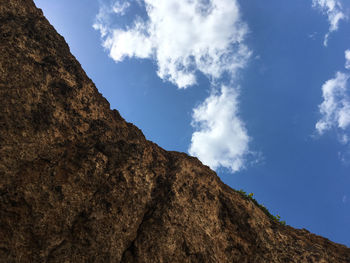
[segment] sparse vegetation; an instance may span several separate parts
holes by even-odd
[[[286,225],[286,222],[281,220],[281,219],[280,215],[275,215],[277,216],[272,215],[269,211],[264,205],[260,204],[253,198],[254,194],[252,193],[247,194],[243,189],[238,190],[240,191],[236,191],[239,193],[246,199],[251,201],[259,207],[270,219],[283,225]]]

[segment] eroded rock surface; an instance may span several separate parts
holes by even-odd
[[[67,44],[30,0],[0,0],[0,262],[237,262],[241,263],[264,262],[350,262],[350,249],[308,232],[282,225],[271,219],[251,201],[222,183],[216,174],[197,160],[182,153],[165,151],[145,138],[140,130],[123,119],[116,110],[110,110],[109,104],[98,91],[71,53]]]

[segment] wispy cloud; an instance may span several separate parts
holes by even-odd
[[[238,115],[238,92],[233,84],[222,87],[222,79],[225,74],[225,83],[232,83],[239,69],[245,68],[251,53],[244,42],[248,29],[247,25],[242,21],[239,6],[236,0],[144,0],[144,5],[147,16],[147,20],[137,17],[132,24],[125,28],[109,26],[108,19],[103,19],[102,15],[97,16],[94,28],[100,30],[103,41],[103,45],[109,52],[110,57],[119,62],[128,57],[133,58],[151,59],[156,61],[158,67],[157,74],[163,80],[169,81],[181,89],[197,84],[197,73],[200,72],[206,76],[212,84],[210,96],[193,111],[193,124],[196,130],[193,134],[189,152],[214,169],[222,166],[237,171],[244,166],[244,156],[248,149],[249,138],[242,122]],[[122,11],[117,14],[122,16]]]
[[[130,3],[128,2],[124,2],[116,1],[112,7],[113,12],[117,14],[124,15],[126,10],[126,9],[130,7]]]
[[[346,50],[345,53],[345,60],[346,58],[345,67],[346,69],[350,69],[350,50]]]
[[[337,31],[339,26],[339,22],[348,18],[344,13],[343,10],[340,0],[313,0],[313,4],[312,2],[313,7],[318,9],[322,12],[328,16],[328,20],[330,25],[329,30],[326,34],[324,38],[324,43],[323,41],[324,46],[327,46],[328,44],[329,37],[332,32]]]
[[[350,77],[350,74],[342,72],[337,72],[334,78],[327,81],[323,84],[322,89],[323,102],[319,105],[319,109],[322,117],[316,124],[316,129],[321,136],[325,132],[333,128],[336,129],[339,135],[339,139],[343,144],[347,144],[350,139],[350,85],[349,81]],[[348,68],[349,58],[349,50],[345,51],[345,56],[346,62],[345,67]]]
[[[342,130],[346,130],[350,124],[350,100],[348,88],[348,82],[350,75],[345,73],[337,72],[335,78],[326,81],[322,87],[323,101],[319,107],[322,117],[316,124],[316,128],[320,135],[326,131],[332,128],[338,128]],[[347,141],[346,137],[343,137],[345,143]]]
[[[323,84],[322,89],[323,102],[319,105],[319,109],[322,117],[316,124],[316,129],[321,135],[326,131],[332,128],[340,129],[341,131],[339,138],[341,142],[345,144],[349,142],[350,136],[350,82],[349,84],[350,75],[349,73],[337,72],[334,78],[327,81]],[[345,68],[350,70],[350,50],[345,50]]]

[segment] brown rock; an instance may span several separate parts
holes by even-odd
[[[274,220],[255,202],[223,184],[214,172],[194,158],[182,153],[167,152],[145,138],[140,130],[123,119],[116,110],[110,110],[109,104],[101,95],[73,56],[64,40],[49,23],[31,0],[0,0],[0,198],[0,262],[241,262],[350,262],[350,249],[308,232],[285,226]]]

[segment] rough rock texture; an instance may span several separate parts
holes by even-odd
[[[116,110],[110,110],[109,104],[101,95],[73,56],[64,40],[49,23],[31,0],[0,0],[0,262],[241,262],[350,262],[350,249],[308,232],[282,225],[271,219],[253,202],[222,183],[216,174],[197,160],[182,153],[167,152],[145,138],[140,130],[123,119]]]

